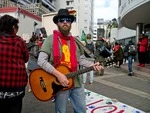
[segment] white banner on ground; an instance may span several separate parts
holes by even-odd
[[[115,99],[112,99],[99,94],[93,92],[89,90],[85,89],[86,101],[86,106],[87,112],[85,113],[146,113],[136,108],[130,106],[126,104],[120,102]]]

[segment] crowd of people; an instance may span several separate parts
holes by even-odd
[[[145,67],[146,59],[145,57],[147,52],[148,44],[148,37],[142,33],[138,43],[139,44],[134,44],[131,39],[128,43],[124,48],[122,44],[117,41],[112,44],[106,38],[101,38],[94,44],[91,34],[87,34],[85,43],[85,47],[92,53],[94,54],[94,58],[92,58],[85,52],[83,48],[78,45],[73,37],[70,32],[72,23],[75,18],[73,15],[70,15],[68,9],[60,9],[57,14],[53,17],[53,21],[56,25],[58,29],[53,31],[53,34],[47,37],[43,43],[42,37],[38,36],[33,32],[31,39],[27,45],[23,39],[19,36],[17,34],[19,28],[18,24],[19,20],[9,15],[5,15],[0,17],[0,57],[0,94],[0,102],[1,110],[5,113],[21,113],[22,109],[22,100],[25,94],[25,89],[28,83],[29,90],[27,91],[32,92],[28,79],[30,75],[31,71],[37,68],[42,68],[42,69],[56,77],[60,85],[64,87],[69,87],[69,80],[63,72],[59,72],[57,69],[58,66],[62,65],[68,68],[70,72],[78,71],[80,67],[84,68],[91,67],[94,69],[88,73],[84,73],[83,76],[77,76],[73,77],[74,85],[70,90],[64,90],[57,93],[54,98],[55,102],[55,113],[66,113],[66,109],[67,103],[69,98],[72,105],[75,113],[86,113],[86,107],[85,100],[84,87],[83,83],[86,84],[87,80],[87,76],[90,75],[89,83],[93,84],[94,77],[94,73],[97,75],[104,75],[104,67],[106,66],[110,67],[113,66],[119,68],[124,62],[128,61],[128,75],[132,76],[133,71],[132,68],[133,58],[134,60],[137,54],[139,63],[138,66]],[[26,64],[27,62],[27,68]]]
[[[120,68],[121,65],[127,63],[128,65],[128,76],[132,76],[133,74],[132,68],[132,64],[135,60],[140,62],[139,63],[137,66],[144,67],[147,62],[148,64],[150,60],[149,55],[150,52],[149,49],[150,46],[148,46],[148,36],[143,34],[141,34],[139,40],[137,44],[132,41],[133,40],[129,40],[127,44],[125,45],[124,45],[120,42],[116,40],[112,43],[110,44],[109,40],[108,40],[104,38],[99,38],[95,44],[94,49],[95,47],[94,53],[96,57],[96,61],[99,61],[104,63],[107,67],[111,67],[113,66],[117,68]],[[89,49],[90,51],[90,48]],[[139,57],[136,57],[137,56]],[[106,63],[108,64],[105,64]]]

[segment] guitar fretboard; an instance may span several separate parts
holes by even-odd
[[[88,67],[84,69],[78,71],[72,72],[66,75],[68,77],[66,78],[71,78],[77,75],[79,75],[90,71],[94,69],[93,67]]]
[[[92,67],[86,67],[86,68],[78,71],[72,72],[68,74],[66,74],[67,78],[71,78],[77,75],[78,75],[88,72],[92,70],[94,70],[94,68]],[[109,68],[109,65],[112,65],[112,67],[114,62],[115,64],[114,59],[110,58],[107,62],[107,60],[105,60],[102,62],[106,64],[102,66],[107,67],[108,66]]]

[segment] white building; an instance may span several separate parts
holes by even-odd
[[[94,24],[93,30],[94,28],[93,33],[93,41],[96,42],[97,38],[97,33],[98,25],[96,24]]]
[[[149,43],[150,41],[150,12],[149,14],[150,8],[150,0],[119,0],[119,12],[118,10],[119,15],[119,19],[120,23],[118,33],[118,39],[122,41],[124,43],[125,43],[129,42],[127,41],[132,39],[135,42],[137,42],[139,37],[139,34],[144,33],[146,33],[149,37]]]
[[[0,8],[0,16],[2,16],[6,14],[10,15],[18,19],[19,19],[19,30],[17,34],[23,38],[24,40],[28,41],[31,36],[32,36],[32,32],[34,32],[35,28],[36,27],[41,27],[41,17],[40,17],[29,12],[25,10],[15,7],[6,7],[4,8]],[[34,23],[37,23],[37,25],[35,26],[34,27]]]
[[[118,28],[107,27],[110,25],[110,20],[105,20],[105,22],[103,18],[99,18],[98,20],[97,18],[97,23],[94,24],[94,27],[93,38],[94,36],[93,40],[95,41],[100,39],[98,38],[105,38],[111,42],[112,42],[116,41],[113,39],[115,39],[119,36],[117,36],[118,30]]]
[[[42,0],[39,4],[37,1],[33,0],[0,0],[0,16],[7,14],[12,16],[18,19],[19,19],[19,30],[17,34],[27,41],[28,43],[30,36],[31,38],[32,32],[33,32],[37,29],[35,28],[41,28],[41,20],[42,22],[41,16],[42,14],[47,13],[51,11],[56,11],[55,7],[53,6],[54,2],[53,2],[54,0],[49,1]],[[36,22],[36,26],[35,24]]]
[[[78,24],[78,33],[80,38],[82,31],[83,29],[86,34],[88,33],[91,33],[93,36],[93,9],[94,5],[93,5],[94,0],[63,0],[63,2],[60,0],[55,0],[55,6],[57,11],[61,8],[66,8],[70,10],[76,10],[76,21]]]
[[[93,35],[93,20],[94,16],[93,9],[94,0],[55,0],[16,0],[1,0],[0,3],[0,7],[2,6],[6,8],[12,6],[17,9],[9,12],[8,10],[0,10],[0,15],[6,14],[10,14],[19,19],[20,21],[20,28],[18,34],[25,37],[25,36],[29,36],[30,37],[32,33],[36,28],[40,28],[41,26],[41,15],[46,13],[55,12],[59,10],[61,8],[66,8],[70,10],[75,10],[76,12],[75,16],[76,16],[77,29],[78,33],[77,33],[80,38],[81,34],[83,30],[86,34],[89,33],[92,35]],[[38,24],[35,29],[34,24],[34,22],[38,23]],[[21,13],[23,12],[29,12],[28,13],[30,16],[27,15],[27,13],[25,14]],[[7,4],[11,2],[12,4]],[[29,14],[30,11],[31,14]],[[27,28],[29,29],[26,29]]]

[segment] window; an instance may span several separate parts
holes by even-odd
[[[67,10],[72,9],[73,9],[73,7],[66,7],[66,9],[69,9]]]
[[[87,25],[87,20],[84,20],[84,24]]]
[[[119,8],[121,5],[121,0],[119,0]]]
[[[70,2],[68,1],[66,1],[66,5],[69,5]]]
[[[73,3],[73,1],[66,1],[66,5],[69,5]]]
[[[86,33],[87,31],[87,27],[85,25],[84,30]]]
[[[23,18],[25,18],[25,15],[23,13]]]

